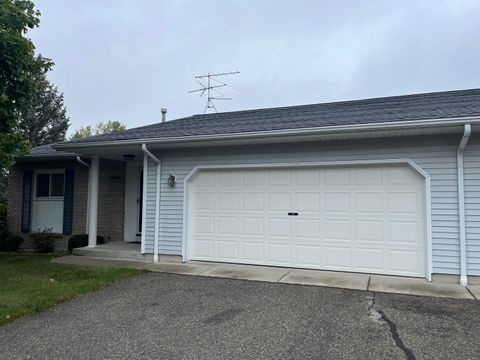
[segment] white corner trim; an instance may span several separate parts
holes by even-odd
[[[97,247],[97,231],[98,209],[99,176],[100,160],[98,156],[92,156],[91,160],[91,164],[89,172],[88,189],[88,199],[89,207],[88,211],[89,217],[88,224],[89,228],[88,233],[88,247]]]
[[[467,255],[466,244],[465,205],[464,182],[464,151],[471,134],[471,124],[464,124],[464,132],[457,151],[457,171],[458,189],[459,223],[460,271],[460,284],[466,287],[468,283],[467,268]]]
[[[148,158],[145,154],[143,160],[143,177],[142,196],[143,200],[142,205],[142,218],[141,245],[141,253],[145,255],[145,243],[146,237],[145,233],[146,229],[146,202],[147,188],[148,166]]]
[[[183,215],[182,238],[182,261],[185,262],[190,259],[190,249],[188,249],[188,210],[189,184],[196,174],[202,170],[229,169],[244,169],[267,168],[298,167],[318,167],[368,165],[379,165],[406,164],[425,179],[425,198],[426,214],[425,225],[426,247],[426,279],[432,282],[433,266],[432,238],[431,203],[431,183],[429,174],[411,159],[407,158],[401,158],[397,159],[360,160],[344,161],[308,162],[276,163],[246,164],[214,165],[201,165],[195,166],[189,174],[184,178]]]
[[[85,231],[88,235],[89,227],[89,216],[90,208],[89,210],[90,204],[90,192],[88,188],[88,186],[90,183],[90,181],[88,181],[87,186],[87,201],[86,218],[85,225],[86,229]],[[80,158],[82,157],[78,155],[76,158],[77,162],[78,162],[88,168],[89,173],[90,171],[90,164],[87,163]]]
[[[154,262],[158,262],[159,258],[158,250],[159,244],[159,232],[160,210],[160,202],[161,180],[161,161],[153,154],[149,151],[146,144],[142,144],[142,150],[144,153],[144,158],[148,156],[156,163],[156,184],[157,186],[156,191],[155,214],[154,251]],[[144,231],[145,218],[142,218],[142,238],[144,239]],[[146,197],[144,197],[144,203],[146,203]],[[144,180],[146,177],[144,172],[144,174]]]

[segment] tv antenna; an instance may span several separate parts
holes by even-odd
[[[196,82],[201,86],[199,89],[188,91],[188,93],[200,93],[199,96],[202,97],[206,97],[207,99],[206,105],[204,110],[204,114],[207,113],[208,109],[213,109],[217,114],[218,112],[212,100],[232,100],[232,98],[226,97],[217,89],[223,87],[228,86],[225,82],[218,80],[217,77],[221,77],[231,75],[239,74],[239,71],[230,71],[232,72],[214,73],[209,73],[201,75],[195,75],[194,77]],[[216,96],[212,93],[219,94]]]

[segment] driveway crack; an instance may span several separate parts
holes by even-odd
[[[388,325],[391,336],[394,341],[396,345],[404,354],[407,360],[417,360],[412,350],[405,345],[399,333],[395,322],[388,318],[386,314],[381,310],[377,310],[375,307],[375,292],[371,292],[372,296],[371,296],[368,308],[369,314],[378,321],[382,321]]]

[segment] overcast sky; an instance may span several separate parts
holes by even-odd
[[[169,120],[203,112],[206,100],[186,92],[198,87],[193,78],[194,74],[239,70],[240,74],[225,79],[233,88],[225,88],[224,94],[234,100],[215,102],[219,111],[227,111],[303,104],[403,94],[480,87],[480,1],[442,0],[402,1],[340,1],[262,1],[258,0],[220,1],[95,0],[34,0],[42,14],[40,27],[29,34],[41,54],[54,60],[56,64],[49,77],[64,94],[68,114],[72,123],[70,133],[79,127],[105,120],[120,120],[130,128],[160,121],[160,107],[167,107]]]

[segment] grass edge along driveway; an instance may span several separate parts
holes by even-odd
[[[39,311],[44,310],[59,303],[76,297],[81,294],[98,289],[124,278],[143,273],[142,270],[119,268],[88,267],[75,265],[55,264],[50,262],[54,255],[34,254],[0,254],[0,325]]]

